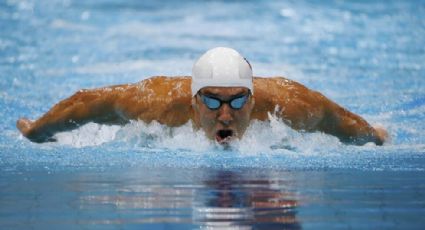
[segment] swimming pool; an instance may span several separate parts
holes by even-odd
[[[114,1],[110,0],[92,1],[50,0],[46,1],[9,1],[0,2],[0,158],[0,229],[57,228],[165,228],[182,229],[195,228],[278,229],[383,228],[422,229],[425,223],[422,219],[425,208],[425,49],[425,1],[287,1]],[[392,140],[384,146],[350,146],[339,143],[336,138],[319,133],[297,133],[276,120],[266,123],[256,122],[249,127],[246,136],[229,150],[220,149],[207,141],[202,134],[192,132],[190,124],[176,129],[169,129],[156,123],[148,124],[133,122],[123,127],[88,124],[75,131],[58,134],[58,143],[34,144],[21,137],[14,126],[18,117],[36,118],[47,111],[53,104],[80,89],[138,81],[154,75],[190,75],[193,61],[206,50],[218,46],[234,47],[249,59],[257,76],[283,75],[315,89],[374,124],[381,124],[389,130]]]

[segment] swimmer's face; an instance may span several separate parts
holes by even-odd
[[[254,106],[254,101],[248,88],[243,87],[204,87],[192,98],[192,105],[194,109],[194,121],[197,126],[202,128],[210,139],[216,140],[219,144],[226,144],[235,138],[241,138],[250,122],[251,112]]]

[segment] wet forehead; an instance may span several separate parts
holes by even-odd
[[[249,89],[245,87],[205,87],[200,90],[200,91],[202,94],[218,96],[223,96],[225,97],[239,95],[248,93]]]

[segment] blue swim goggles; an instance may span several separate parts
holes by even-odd
[[[238,96],[235,97],[229,100],[221,100],[221,99],[205,95],[199,92],[198,92],[203,102],[208,108],[212,110],[216,110],[220,108],[221,107],[223,103],[229,104],[229,106],[233,109],[238,110],[242,108],[246,103],[250,94],[250,93],[244,95]]]

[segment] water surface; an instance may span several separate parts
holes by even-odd
[[[75,1],[71,0],[27,1],[0,1],[0,213],[0,229],[93,228],[157,228],[187,229],[193,228],[276,229],[346,229],[422,229],[425,224],[422,217],[425,212],[425,134],[425,47],[425,1],[228,1]],[[190,75],[193,62],[205,51],[215,46],[228,46],[239,50],[253,65],[254,74],[260,76],[285,76],[318,91],[374,124],[380,124],[388,129],[392,139],[383,146],[352,146],[341,144],[336,138],[320,133],[298,133],[273,118],[271,122],[253,122],[244,138],[225,151],[209,142],[201,132],[193,132],[190,124],[172,130],[156,123],[148,124],[133,122],[123,127],[88,124],[75,131],[57,134],[58,143],[34,144],[23,138],[15,128],[15,121],[22,116],[34,119],[46,112],[51,106],[82,88],[91,88],[139,81],[155,75]]]

